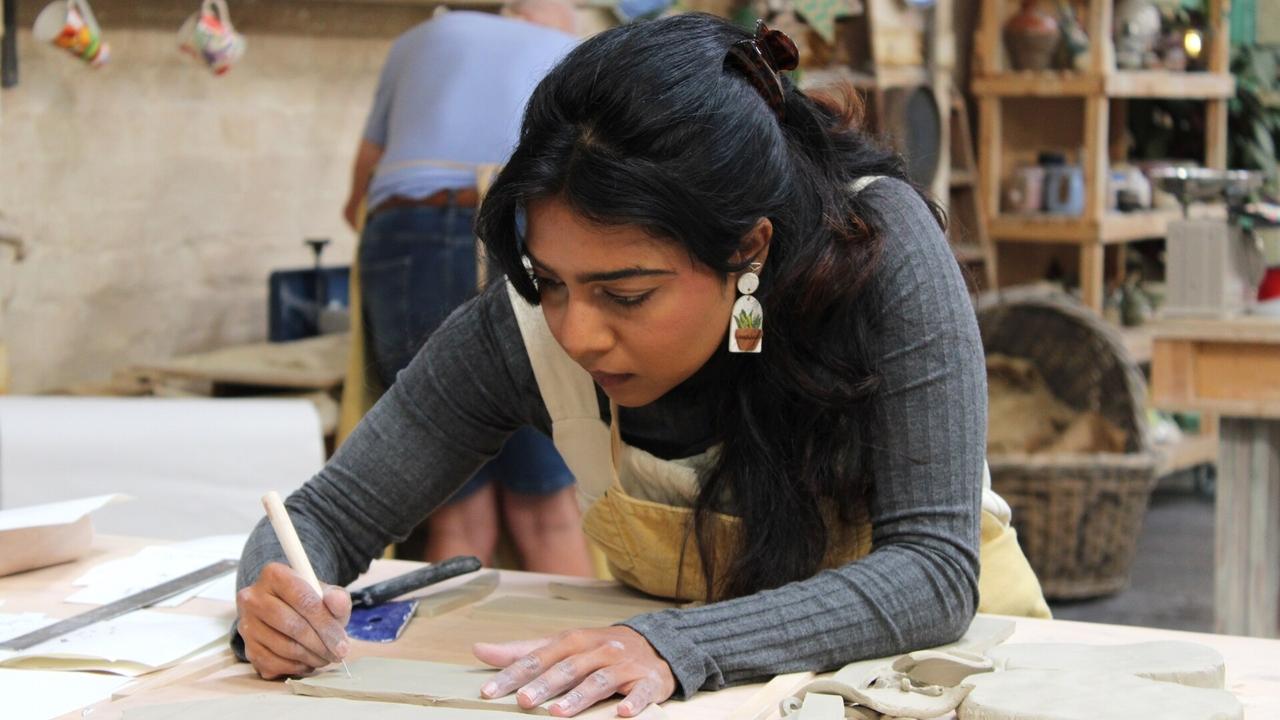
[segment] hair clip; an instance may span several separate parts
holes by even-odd
[[[779,118],[783,118],[784,90],[779,73],[798,67],[799,53],[792,39],[781,31],[769,29],[763,20],[757,20],[755,37],[734,42],[726,53],[725,64],[741,72],[756,89]]]

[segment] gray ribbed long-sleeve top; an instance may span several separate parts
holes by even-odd
[[[882,381],[876,409],[883,442],[871,454],[875,481],[869,502],[874,551],[863,559],[772,590],[690,609],[672,609],[637,616],[623,623],[643,634],[672,668],[680,696],[777,673],[829,669],[850,662],[949,642],[962,634],[976,609],[982,463],[985,453],[986,411],[985,365],[973,310],[948,244],[923,202],[905,183],[884,178],[862,191],[877,213],[886,245],[864,304],[875,328],[873,355]],[[500,449],[509,433],[528,424],[549,433],[550,423],[505,291],[498,285],[458,309],[440,328],[324,468],[285,501],[319,578],[341,586],[355,579],[389,542],[402,539]],[[626,442],[667,458],[685,456],[706,447],[710,431],[708,409],[690,403],[690,394],[675,391],[644,408],[625,409],[619,418]],[[253,532],[240,563],[239,586],[254,582],[264,564],[284,558],[265,520]]]

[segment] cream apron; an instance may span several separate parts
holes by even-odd
[[[686,600],[705,600],[705,581],[692,531],[693,504],[698,492],[698,471],[714,462],[715,448],[693,457],[666,461],[638,448],[622,443],[616,426],[618,411],[612,407],[613,428],[601,421],[595,385],[589,374],[568,356],[552,336],[540,308],[527,303],[508,282],[507,289],[540,392],[552,422],[552,440],[576,478],[579,500],[584,510],[584,531],[605,557],[612,575],[627,585],[656,596]],[[1017,542],[1009,506],[991,490],[989,473],[984,466],[979,584],[981,612],[1049,618],[1049,612],[1037,580]],[[828,523],[839,528],[822,567],[838,567],[870,553],[870,523],[864,520],[851,526]],[[728,564],[727,555],[736,549],[740,518],[716,512],[712,520],[717,577]],[[855,185],[855,193],[868,183]]]

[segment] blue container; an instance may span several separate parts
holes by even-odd
[[[1063,163],[1046,165],[1044,185],[1044,211],[1050,214],[1070,216],[1078,216],[1083,214],[1085,199],[1083,170],[1078,166]]]

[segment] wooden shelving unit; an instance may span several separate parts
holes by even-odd
[[[1118,71],[1108,74],[1045,71],[1041,72],[1011,72],[999,75],[975,78],[973,84],[974,94],[1009,96],[1047,96],[1051,97],[1104,95],[1109,98],[1158,98],[1225,99],[1234,95],[1234,79],[1231,75],[1207,72],[1133,71]]]
[[[1091,40],[1087,72],[1010,72],[1002,35],[1002,27],[1017,6],[1012,0],[983,0],[975,57],[973,92],[980,99],[979,164],[981,205],[992,240],[999,243],[1051,243],[1077,246],[1082,300],[1100,313],[1105,290],[1104,268],[1107,246],[1165,236],[1169,220],[1178,216],[1178,211],[1114,212],[1107,207],[1107,190],[1115,122],[1123,117],[1124,103],[1131,98],[1199,99],[1206,102],[1206,167],[1225,168],[1227,153],[1227,100],[1235,94],[1235,82],[1228,69],[1228,0],[1208,0],[1208,72],[1129,71],[1116,69],[1111,42],[1114,6],[1111,0],[1087,0],[1086,30]],[[1085,208],[1079,217],[1039,215],[1003,215],[1000,208],[1001,186],[1019,160],[1026,162],[1036,149],[1050,149],[1076,154],[1084,174]],[[1040,148],[1029,145],[1043,137],[1048,143]]]

